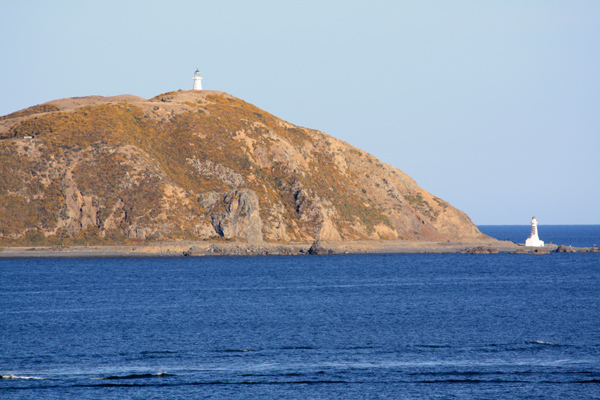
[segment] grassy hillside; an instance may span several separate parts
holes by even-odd
[[[184,239],[203,240],[251,240],[284,241],[364,239],[474,239],[482,236],[465,214],[420,188],[408,176],[368,154],[321,132],[292,125],[246,102],[221,92],[195,92],[182,91],[163,94],[149,100],[132,97],[64,99],[36,106],[0,118],[0,243],[6,245],[29,244],[92,244]]]

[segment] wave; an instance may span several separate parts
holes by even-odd
[[[253,352],[253,350],[245,349],[224,349],[220,350],[216,350],[216,352],[223,353],[242,353]]]
[[[167,377],[172,375],[165,372],[160,372],[152,374],[150,373],[144,374],[140,374],[120,375],[110,376],[98,378],[91,378],[97,380],[124,380],[137,379],[158,378]]]
[[[531,341],[528,341],[528,343],[533,344],[545,345],[550,346],[559,346],[561,345],[557,344],[540,340],[535,340]]]
[[[492,383],[516,383],[539,384],[595,384],[600,383],[600,380],[596,379],[572,381],[566,380],[555,381],[551,380],[532,380],[510,379],[441,379],[438,380],[403,381],[403,383],[422,383],[426,384],[449,383],[464,383],[469,384]]]
[[[139,354],[144,355],[162,355],[166,354],[169,355],[173,354],[177,354],[180,352],[165,350],[158,350],[156,351],[143,351]]]
[[[517,380],[492,379],[486,380],[488,379],[441,379],[439,380],[430,380],[410,381],[406,381],[406,383],[424,383],[428,384],[443,383],[473,383],[477,384],[482,383],[532,383],[526,380],[521,380],[515,379]]]
[[[275,377],[276,378],[299,377],[310,376],[316,375],[325,374],[325,371],[317,371],[315,372],[286,372],[276,373],[278,372],[272,373],[249,373],[241,374],[242,377],[247,378],[253,377],[256,378],[263,378],[267,377],[271,378]]]
[[[419,344],[421,345],[416,345],[413,347],[422,348],[451,348],[451,346],[450,345],[438,344]]]
[[[420,372],[407,372],[406,375],[411,376],[433,376],[431,377],[440,376],[480,376],[503,375],[509,375],[530,374],[531,371],[516,372],[508,371],[460,371],[442,371]]]
[[[139,356],[144,359],[154,359],[171,358],[179,354],[179,352],[167,351],[143,351],[139,353]]]
[[[294,384],[305,385],[332,384],[348,384],[353,382],[342,380],[307,380],[285,381],[253,381],[248,380],[244,381],[227,381],[185,382],[170,384],[152,384],[130,383],[106,383],[91,385],[73,385],[79,387],[134,387],[159,386],[163,387],[166,386],[170,387],[183,386],[207,386],[214,385],[221,386],[230,385],[234,386],[257,385],[296,385]]]
[[[340,349],[347,350],[369,350],[376,349],[379,347],[373,346],[353,346],[349,347],[345,347]]]
[[[128,379],[148,378],[162,376],[168,376],[163,373],[156,374],[134,374],[126,376],[109,377],[101,378],[97,383],[71,382],[67,386],[62,384],[43,386],[13,387],[14,390],[25,390],[30,389],[76,387],[99,388],[173,387],[198,386],[284,386],[307,385],[350,385],[376,383],[384,383],[365,379],[324,379],[305,377],[295,373],[269,376],[262,380],[260,374],[253,378],[249,376],[241,379],[207,380],[163,380],[145,379],[128,381]],[[404,383],[409,384],[504,384],[516,383],[521,384],[566,384],[597,385],[600,380],[593,376],[588,379],[548,379],[538,380],[546,375],[542,373],[533,377],[526,377],[519,373],[513,374],[497,373],[483,373],[465,371],[461,373],[450,373],[445,376],[441,374],[422,374],[421,378],[409,379],[398,376],[394,379],[384,381],[385,383],[396,384]],[[292,377],[297,379],[286,380]]]
[[[45,379],[41,377],[29,376],[22,376],[10,374],[8,375],[0,375],[0,379],[8,379],[12,380],[12,379],[16,380],[20,379],[25,380],[38,380]]]

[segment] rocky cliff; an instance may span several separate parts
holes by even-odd
[[[403,172],[348,144],[316,130],[295,126],[226,93],[211,91],[180,91],[163,94],[149,100],[133,96],[71,98],[48,102],[0,118],[0,241],[7,243],[71,244],[186,239],[199,240],[290,241],[373,239],[472,240],[485,238],[465,214],[421,188]]]

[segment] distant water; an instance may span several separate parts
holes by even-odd
[[[422,254],[268,257],[108,258],[88,259],[0,259],[0,399],[498,399],[600,399],[600,254],[553,254],[541,256],[511,255]]]
[[[600,246],[600,225],[538,225],[538,237],[546,243],[552,243],[558,245],[564,245],[578,247],[590,247],[595,244]],[[478,227],[482,233],[500,240],[509,240],[518,243],[524,244],[530,233],[531,229],[531,225],[480,225]]]

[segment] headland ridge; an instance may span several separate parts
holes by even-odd
[[[294,125],[227,93],[215,91],[173,91],[147,99],[131,95],[106,97],[94,96],[55,100],[0,117],[0,168],[6,172],[0,180],[0,244],[3,248],[41,246],[61,248],[93,246],[143,246],[158,242],[173,245],[182,241],[218,244],[222,242],[269,246],[279,243],[290,246],[317,241],[338,243],[366,241],[372,243],[411,242],[496,242],[481,233],[465,213],[422,188],[402,171],[351,145],[317,130]]]

